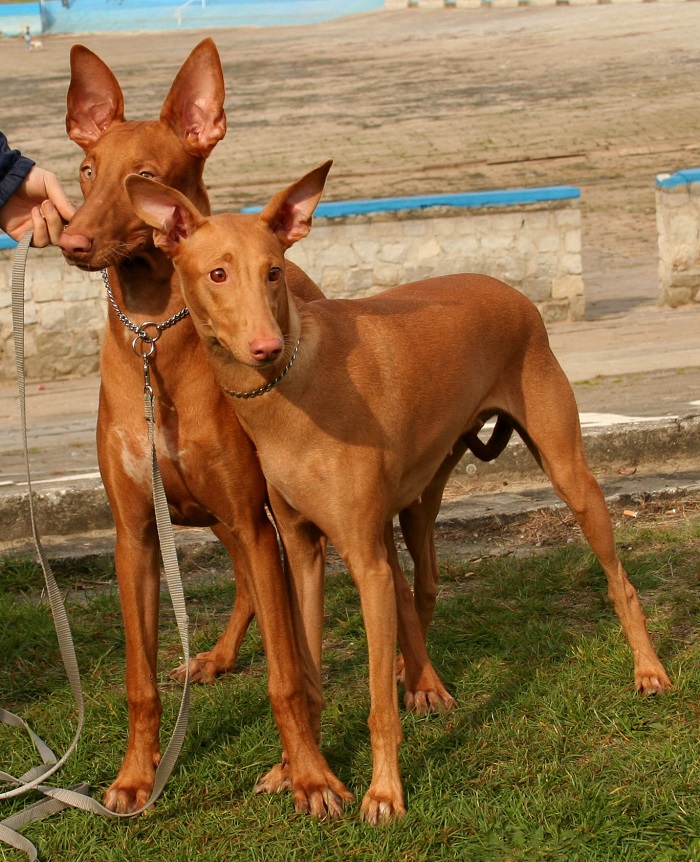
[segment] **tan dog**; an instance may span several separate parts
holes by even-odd
[[[208,201],[202,178],[205,160],[226,130],[223,74],[214,42],[206,38],[192,52],[175,79],[157,121],[125,122],[123,94],[112,72],[96,55],[80,45],[72,48],[67,123],[68,135],[85,150],[80,177],[85,200],[62,236],[61,246],[67,261],[87,270],[108,269],[114,304],[110,306],[101,359],[101,385],[97,433],[99,463],[117,528],[115,559],[126,634],[126,678],[129,719],[128,745],[118,776],[105,795],[105,805],[120,813],[136,810],[147,801],[160,757],[159,734],[161,706],[156,682],[160,561],[151,486],[147,430],[143,413],[144,371],[140,355],[155,350],[149,361],[150,381],[155,393],[158,459],[173,520],[181,525],[210,526],[230,554],[237,577],[236,603],[229,625],[212,651],[193,659],[192,677],[208,680],[233,667],[240,642],[253,615],[254,595],[266,650],[276,644],[269,661],[269,684],[272,706],[290,764],[283,781],[293,788],[297,808],[322,816],[337,816],[350,795],[331,773],[317,746],[317,719],[310,719],[307,698],[317,698],[312,714],[320,712],[322,692],[304,686],[276,533],[266,513],[267,489],[253,446],[242,430],[230,401],[218,387],[184,302],[172,263],[152,242],[152,230],[135,216],[124,191],[124,177],[135,171],[171,184],[207,212]],[[317,534],[298,521],[280,527],[291,566],[319,571],[305,576],[317,580],[323,572],[323,550]],[[316,299],[321,292],[297,269],[289,276],[298,295]],[[129,323],[159,338],[154,345],[138,337]],[[278,768],[262,787],[278,789]],[[162,332],[148,321],[171,322]]]
[[[611,522],[602,494],[585,461],[577,411],[571,387],[551,351],[541,317],[529,299],[500,281],[481,275],[457,275],[404,285],[360,301],[321,300],[301,306],[289,289],[285,250],[307,234],[330,166],[329,161],[277,195],[259,215],[203,216],[184,196],[142,177],[130,177],[125,184],[137,214],[155,228],[154,242],[172,257],[199,333],[217,372],[258,452],[265,475],[290,506],[329,536],[346,563],[359,591],[368,638],[371,706],[369,719],[374,763],[371,785],[361,805],[364,818],[374,823],[405,813],[398,763],[398,748],[401,736],[394,673],[397,614],[391,560],[393,544],[387,525],[392,516],[417,498],[450,456],[455,442],[474,432],[489,415],[503,415],[518,429],[562,498],[568,503],[606,572],[611,598],[633,652],[636,689],[656,694],[671,685],[651,643],[637,596],[616,554]]]

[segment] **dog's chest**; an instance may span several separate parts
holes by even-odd
[[[205,490],[205,471],[198,469],[191,447],[178,445],[169,428],[155,427],[155,445],[158,464],[172,518],[177,524],[206,525],[212,520],[207,508],[200,501]],[[136,486],[143,495],[152,495],[152,466],[151,447],[145,422],[141,434],[130,433],[124,429],[117,429],[115,433],[119,470]]]

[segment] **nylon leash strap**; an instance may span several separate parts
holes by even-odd
[[[26,414],[26,391],[24,361],[24,278],[27,256],[32,237],[31,229],[22,238],[16,250],[12,272],[12,318],[23,449],[27,479],[29,510],[33,540],[43,572],[62,659],[71,688],[77,711],[77,726],[73,739],[64,755],[58,758],[44,741],[18,716],[0,707],[0,722],[27,731],[42,761],[17,778],[0,770],[0,781],[15,785],[12,789],[0,793],[0,801],[34,790],[43,794],[46,798],[17,812],[0,822],[0,840],[25,854],[31,862],[36,862],[38,856],[36,847],[18,831],[25,826],[68,807],[74,807],[107,817],[124,819],[136,816],[152,806],[161,793],[176,763],[186,735],[190,697],[188,620],[171,521],[155,450],[155,415],[152,391],[146,381],[144,396],[144,405],[150,446],[154,505],[165,575],[170,594],[181,643],[186,675],[179,711],[170,741],[156,770],[153,789],[146,803],[139,809],[128,814],[117,814],[89,796],[89,786],[85,784],[64,788],[45,785],[45,781],[65,764],[77,746],[84,725],[85,704],[76,655],[64,602],[39,536],[31,481]]]

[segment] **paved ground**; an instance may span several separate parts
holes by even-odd
[[[551,343],[574,384],[586,428],[611,422],[610,415],[644,419],[636,426],[661,429],[628,458],[616,448],[612,487],[621,480],[647,487],[698,486],[697,423],[678,424],[674,418],[700,413],[700,306],[673,311],[657,308],[654,174],[700,165],[700,115],[696,100],[700,30],[700,5],[688,2],[615,6],[458,10],[407,10],[384,12],[303,28],[258,28],[214,31],[228,84],[229,134],[211,157],[207,173],[215,209],[258,202],[329,155],[336,159],[327,199],[570,183],[582,189],[584,279],[588,298],[586,322],[551,326]],[[78,151],[66,138],[63,126],[71,37],[55,37],[40,51],[29,53],[17,41],[0,42],[3,61],[14,72],[2,87],[2,125],[15,145],[54,169],[77,197]],[[95,510],[103,503],[83,490],[98,487],[93,439],[98,380],[32,381],[29,391],[33,475],[58,497]],[[187,32],[162,34],[90,35],[79,38],[108,61],[123,84],[129,118],[147,117],[157,111],[179,65],[202,33]],[[0,501],[15,500],[22,487],[18,424],[13,383],[0,384]],[[10,544],[9,516],[0,529],[0,549]],[[675,435],[669,460],[669,428]],[[460,489],[473,496],[478,486]]]
[[[553,347],[574,383],[590,460],[609,496],[625,495],[640,499],[671,493],[700,500],[700,330],[700,307],[685,310],[665,311],[644,309],[593,323],[559,324],[550,328]],[[56,552],[69,554],[111,547],[110,515],[97,470],[94,437],[99,381],[97,375],[80,379],[30,383],[27,393],[30,457],[34,489],[40,498],[40,529]],[[452,526],[479,523],[486,514],[500,519],[554,504],[554,497],[526,452],[511,445],[494,468],[456,474],[448,489],[441,523]],[[27,548],[28,530],[25,475],[15,383],[0,383],[0,551]],[[93,530],[108,530],[98,537]]]
[[[408,9],[373,13],[307,27],[275,27],[153,33],[59,36],[47,39],[43,51],[27,52],[20,40],[0,40],[3,66],[13,72],[2,84],[2,127],[15,144],[55,169],[77,197],[79,149],[65,137],[64,122],[70,44],[80,40],[110,63],[125,91],[127,116],[142,119],[157,111],[177,69],[199,37],[213,34],[221,53],[228,89],[229,133],[210,158],[207,173],[215,209],[265,201],[271,193],[328,157],[336,159],[327,190],[327,199],[572,183],[582,189],[585,273],[590,317],[608,313],[611,295],[629,309],[654,300],[656,292],[655,174],[700,164],[700,112],[697,108],[698,45],[700,41],[700,6],[696,3],[670,3],[499,9]]]

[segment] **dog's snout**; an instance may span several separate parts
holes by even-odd
[[[251,355],[257,362],[268,362],[273,361],[279,357],[283,348],[282,340],[278,337],[262,337],[251,340],[249,346]]]
[[[64,231],[59,241],[59,245],[62,250],[69,255],[75,257],[81,257],[85,256],[90,252],[92,245],[92,239],[84,235],[75,233],[75,234]]]

